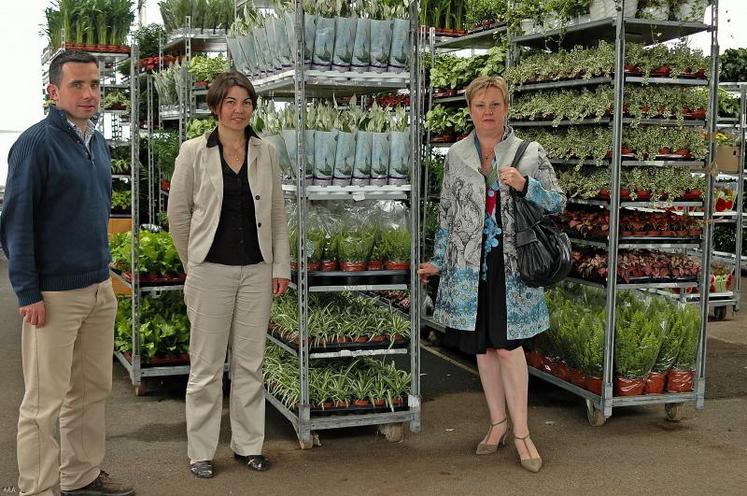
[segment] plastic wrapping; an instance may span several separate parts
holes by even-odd
[[[324,228],[324,210],[320,207],[313,207],[308,210],[306,228],[306,242],[305,247],[308,265],[307,272],[316,272],[321,270],[322,263],[325,251],[327,240],[327,235]]]
[[[333,185],[346,186],[351,184],[355,162],[356,154],[356,133],[352,132],[339,132],[337,138],[337,146],[334,166]]]
[[[297,40],[295,29],[295,18],[296,16],[294,12],[286,12],[283,17],[284,28],[285,36],[288,41],[289,51],[289,60],[292,66],[295,59]],[[305,14],[305,18],[309,18],[309,14]],[[307,44],[309,41],[307,38]]]
[[[339,233],[342,227],[342,213],[339,208],[335,208],[336,203],[329,202],[317,207],[320,217],[322,228],[325,234],[325,241],[321,264],[321,272],[337,271],[339,268],[338,259],[338,241]]]
[[[259,72],[272,72],[273,66],[272,68],[271,57],[268,61],[268,49],[265,48],[266,40],[266,32],[263,27],[255,27],[251,30],[251,34],[255,51],[257,56],[257,63]]]
[[[366,269],[376,236],[376,226],[372,226],[367,222],[370,212],[370,206],[364,205],[356,205],[348,207],[344,222],[344,226],[340,231],[338,237],[338,254],[340,269],[347,272],[358,272]]]
[[[227,44],[231,59],[234,61],[235,66],[237,70],[245,74],[249,74],[252,72],[249,68],[246,60],[239,44],[239,38],[232,36],[227,36]]]
[[[304,131],[304,149],[306,173],[306,179],[312,179],[315,167],[315,137],[316,131],[314,130],[308,129]]]
[[[669,5],[664,5],[658,6],[650,6],[641,8],[639,13],[639,17],[653,20],[658,21],[667,21],[669,18],[669,14],[670,10]]]
[[[276,18],[272,17],[267,17],[265,20],[264,29],[266,34],[266,38],[268,46],[268,52],[271,63],[271,68],[274,70],[278,70],[282,68],[282,64],[280,60],[281,47],[278,44],[277,26],[275,22]]]
[[[337,131],[323,131],[317,130],[315,134],[314,157],[314,166],[313,181],[315,185],[331,185],[335,166],[337,142]]]
[[[668,322],[666,324],[662,343],[656,360],[652,369],[654,372],[664,375],[673,366],[679,353],[683,337],[683,315],[680,311],[672,310],[669,314]]]
[[[372,132],[358,130],[356,138],[355,161],[352,182],[353,185],[369,185],[371,177],[372,157],[373,136]]]
[[[709,2],[708,0],[684,0],[676,7],[674,7],[673,15],[675,20],[686,22],[702,22],[704,18],[706,9]]]
[[[330,69],[332,63],[332,59],[334,47],[335,35],[335,18],[317,17],[312,65],[312,69],[318,69],[325,70]]]
[[[291,177],[296,177],[297,163],[297,134],[295,129],[283,129],[281,132],[281,136],[282,136],[286,146],[286,150],[291,164]]]
[[[281,68],[288,68],[292,66],[292,56],[291,47],[287,31],[286,29],[285,18],[277,18],[273,17],[272,20],[275,33],[277,59]]]
[[[335,38],[332,65],[332,69],[340,71],[349,71],[352,62],[356,33],[357,19],[353,18],[335,17]]]
[[[388,68],[392,38],[392,20],[371,20],[371,41],[370,64],[370,70],[376,72],[386,72]]]
[[[262,137],[271,144],[275,149],[279,162],[280,167],[287,176],[294,177],[295,162],[292,162],[289,156],[284,138],[279,134],[272,135],[267,135]]]
[[[694,388],[694,370],[682,370],[674,368],[667,373],[666,388],[668,392],[691,392]]]
[[[403,72],[407,64],[410,50],[410,20],[406,19],[394,19],[392,26],[392,38],[389,61],[388,72]]]
[[[384,269],[389,270],[406,270],[410,268],[411,250],[411,237],[408,211],[400,201],[382,201],[379,206],[382,213],[381,218],[386,220],[382,222],[379,233],[378,240],[380,244],[382,257],[384,261]]]
[[[367,72],[371,63],[371,19],[364,19],[357,19],[356,28],[355,40],[351,65],[352,69],[357,72]]]
[[[401,185],[409,183],[410,173],[410,131],[390,131],[390,149],[389,170],[388,174],[389,178],[389,184],[396,185]]]
[[[250,75],[255,76],[259,74],[260,70],[259,63],[255,41],[253,35],[250,33],[245,36],[239,37],[238,40],[240,48],[245,60],[247,71]]]
[[[304,13],[304,39],[305,43],[304,50],[304,62],[306,65],[310,65],[314,56],[316,27],[318,16],[311,14]],[[289,25],[289,32],[294,32],[294,24]]]
[[[297,211],[297,205],[295,199],[290,199],[285,201],[286,214],[286,218],[288,225],[289,244],[290,252],[290,261],[291,270],[295,272],[298,270],[298,234]]]
[[[390,136],[388,132],[381,133],[379,132],[372,132],[372,136],[370,180],[370,185],[386,185],[388,180],[390,152]]]

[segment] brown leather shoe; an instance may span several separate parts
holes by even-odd
[[[135,494],[133,487],[128,481],[112,478],[106,471],[101,471],[96,479],[86,486],[75,490],[61,490],[61,496],[131,496]]]

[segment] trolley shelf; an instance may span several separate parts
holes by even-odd
[[[576,87],[600,85],[613,83],[613,77],[601,76],[587,79],[573,79],[558,81],[552,81],[520,84],[515,86],[514,91],[519,92],[525,92],[552,89],[558,89]],[[693,86],[705,86],[709,83],[707,79],[683,78],[648,77],[626,75],[625,79],[626,83],[655,84],[670,85]]]
[[[436,44],[437,49],[448,48],[452,49],[465,48],[477,48],[488,49],[496,45],[496,37],[501,34],[508,31],[507,25],[503,24],[486,30],[444,40]]]
[[[390,343],[345,343],[350,346],[347,348],[328,351],[323,347],[310,347],[308,352],[311,359],[337,358],[342,358],[366,356],[380,356],[404,354],[409,354],[409,342],[396,343],[390,347]],[[298,346],[296,343],[288,342],[268,332],[267,339],[278,345],[295,357],[298,357]]]
[[[621,201],[620,204],[621,207],[635,208],[664,209],[672,207],[703,207],[703,201],[674,201],[670,202],[666,201],[653,202],[649,201],[634,202],[630,201]],[[610,208],[610,201],[606,200],[569,198],[568,203],[584,205],[591,205],[604,207],[608,209]]]
[[[634,289],[677,288],[684,289],[698,287],[698,281],[690,281],[688,282],[657,282],[635,283],[628,283],[618,282],[616,286],[619,290]],[[606,282],[601,282],[591,281],[575,277],[567,277],[567,281],[603,289],[607,287]]]
[[[678,167],[705,168],[705,160],[678,159],[672,160],[647,160],[643,161],[637,160],[633,160],[622,157],[621,166],[639,167],[637,166],[658,167],[670,167],[674,166]],[[597,161],[593,160],[584,160],[582,161],[570,159],[549,159],[553,165],[576,165],[580,164],[597,166]],[[607,159],[602,159],[601,166],[609,166],[611,160]]]
[[[583,125],[604,125],[609,126],[613,124],[612,117],[605,117],[600,119],[590,118],[583,119],[578,121],[562,120],[557,123],[551,120],[514,120],[509,123],[514,127],[561,127]],[[696,119],[686,120],[679,122],[675,119],[636,119],[627,117],[622,120],[623,124],[630,124],[637,123],[641,125],[680,126],[705,127],[705,121]]]
[[[618,248],[623,249],[695,249],[701,246],[700,240],[688,238],[626,237],[621,237],[618,242]],[[572,243],[582,246],[589,246],[607,249],[608,245],[608,241],[592,240],[570,237]]]
[[[365,200],[369,199],[384,200],[406,200],[412,190],[411,185],[356,186],[336,186],[332,185],[328,186],[310,185],[305,187],[306,197],[311,200]],[[297,190],[297,185],[285,184],[282,188],[284,192],[296,194]]]
[[[408,88],[410,81],[410,72],[395,73],[347,72],[312,70],[305,70],[306,97],[322,97],[360,95],[366,93],[375,93],[388,89],[399,89]],[[288,70],[277,74],[256,80],[253,85],[259,94],[270,93],[277,96],[293,96],[295,89],[295,70]]]

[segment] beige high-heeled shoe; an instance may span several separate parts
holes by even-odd
[[[510,425],[506,425],[506,430],[498,441],[498,442],[494,444],[484,443],[483,442],[479,443],[476,449],[476,455],[484,455],[491,454],[497,452],[498,447],[505,446],[506,444],[507,435],[509,435]],[[508,418],[504,418],[504,419],[498,422],[490,424],[489,430],[486,436],[486,439],[489,438],[493,428],[506,422]]]
[[[523,468],[531,472],[535,473],[539,472],[542,467],[542,461],[541,457],[532,458],[524,459],[519,455],[520,459],[520,463]],[[528,433],[525,437],[520,437],[514,436],[514,439],[522,441],[527,452],[530,452],[529,448],[526,442],[527,439],[530,439],[530,435]]]

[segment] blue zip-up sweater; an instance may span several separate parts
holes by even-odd
[[[60,291],[78,289],[106,280],[109,276],[110,256],[107,231],[111,199],[111,161],[107,143],[99,132],[95,132],[88,149],[67,120],[66,113],[52,106],[47,117],[24,132],[12,146],[8,159],[9,167],[0,226],[0,242],[9,261],[9,277],[20,306],[28,305],[42,300],[41,291]]]

